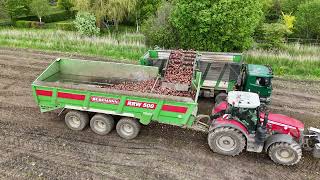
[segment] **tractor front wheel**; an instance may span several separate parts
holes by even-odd
[[[297,164],[300,160],[302,155],[302,151],[300,145],[295,142],[291,143],[282,142],[278,142],[271,145],[268,150],[268,153],[271,159],[276,163],[283,165],[292,165]]]
[[[234,156],[238,155],[244,150],[246,143],[246,142],[245,138],[242,133],[236,129],[229,127],[222,127],[216,129],[208,135],[208,143],[213,152],[214,152],[225,155]]]

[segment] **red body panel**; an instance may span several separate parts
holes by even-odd
[[[294,137],[295,138],[299,139],[301,135],[300,131],[304,130],[304,124],[298,120],[284,115],[270,113],[268,117],[268,122],[267,127],[269,131],[284,134],[288,134]],[[263,113],[261,113],[260,117],[260,119],[262,123],[265,115],[264,113]]]
[[[223,101],[215,107],[212,112],[212,114],[215,114],[227,109],[228,107],[228,103],[225,101]]]

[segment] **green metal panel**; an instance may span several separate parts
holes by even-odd
[[[233,58],[233,62],[238,62],[239,64],[242,60],[242,55],[234,55]]]

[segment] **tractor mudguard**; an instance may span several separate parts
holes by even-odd
[[[269,147],[273,144],[279,142],[284,142],[289,143],[291,144],[294,140],[292,136],[285,134],[276,134],[268,137],[264,146],[264,150],[267,152]]]
[[[245,137],[247,140],[249,137],[249,133],[247,129],[244,125],[239,122],[235,120],[226,120],[221,117],[213,121],[209,129],[209,133],[218,128],[223,127],[231,127],[240,131]]]

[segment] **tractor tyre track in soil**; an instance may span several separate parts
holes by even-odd
[[[134,179],[318,179],[320,175],[320,161],[312,158],[310,154],[305,152],[301,162],[297,166],[287,167],[276,165],[270,160],[266,154],[244,153],[236,157],[227,157],[213,153],[207,144],[206,135],[202,133],[165,125],[155,124],[143,127],[139,136],[133,140],[127,140],[121,139],[114,130],[110,135],[104,136],[96,135],[88,128],[80,132],[75,132],[68,129],[64,123],[63,116],[58,117],[58,111],[41,114],[32,97],[31,88],[32,81],[57,57],[71,57],[81,59],[108,60],[104,58],[82,56],[60,53],[51,53],[22,49],[0,48],[0,179],[123,179],[127,178]],[[320,127],[320,81],[294,81],[276,78],[273,84],[274,90],[273,99],[271,107],[274,111],[292,116],[303,121],[308,126],[315,126]],[[213,103],[209,101],[201,102],[201,113],[209,113]]]

